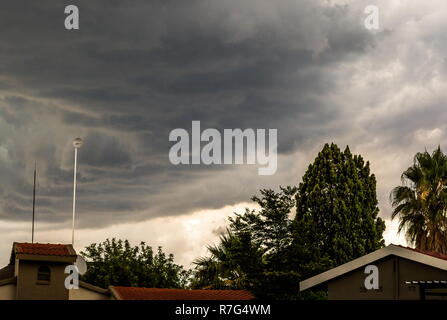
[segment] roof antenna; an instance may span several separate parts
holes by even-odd
[[[34,243],[34,234],[35,216],[35,207],[36,189],[36,163],[35,161],[34,175],[34,179],[33,196],[33,202],[32,219],[32,243]]]

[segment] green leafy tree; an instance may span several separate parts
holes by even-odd
[[[243,287],[244,275],[235,261],[232,256],[232,248],[236,246],[236,242],[237,240],[231,232],[227,229],[226,233],[221,235],[217,245],[211,245],[207,247],[210,256],[197,258],[193,263],[196,265],[196,274],[192,283],[192,288],[211,289],[239,289]]]
[[[404,185],[395,187],[392,191],[390,196],[394,210],[391,218],[399,217],[399,232],[406,229],[406,236],[408,241],[420,249],[434,251],[442,253],[447,253],[447,239],[446,235],[447,225],[447,157],[439,147],[430,154],[426,151],[422,153],[417,153],[414,158],[414,164],[402,173],[402,181]]]
[[[208,247],[210,256],[196,260],[196,270],[194,283],[195,287],[206,287],[216,289],[244,289],[252,291],[258,298],[287,299],[300,299],[298,282],[303,277],[309,276],[325,269],[320,255],[314,251],[318,248],[314,248],[306,238],[308,234],[306,228],[292,219],[292,212],[296,204],[295,196],[298,189],[291,187],[287,187],[278,192],[268,189],[261,190],[261,197],[256,196],[251,199],[259,205],[260,210],[254,210],[246,209],[244,214],[236,213],[234,217],[229,217],[230,225],[226,235],[221,237],[219,245]],[[304,233],[297,236],[298,229]]]
[[[335,144],[325,146],[304,176],[299,188],[291,187],[280,188],[280,193],[266,188],[261,191],[261,196],[251,198],[259,206],[260,210],[246,209],[245,214],[237,214],[229,219],[230,223],[228,233],[217,246],[209,247],[210,256],[197,261],[194,283],[199,286],[207,286],[213,288],[237,288],[251,290],[258,298],[283,299],[321,299],[326,297],[326,293],[317,289],[299,293],[299,282],[334,266],[346,262],[384,246],[382,234],[385,228],[384,222],[378,216],[375,176],[370,173],[369,163],[364,163],[362,157],[352,155],[347,147],[343,153]]]
[[[190,272],[183,269],[183,267],[174,263],[174,256],[171,254],[166,256],[160,246],[156,252],[142,241],[139,246],[131,246],[128,240],[117,240],[114,238],[98,244],[94,243],[88,246],[81,254],[87,261],[88,269],[86,273],[82,276],[81,280],[100,287],[106,288],[110,285],[119,286],[131,286],[161,288],[183,288],[187,286]]]
[[[370,171],[369,161],[365,163],[360,155],[352,155],[348,146],[342,153],[337,144],[326,144],[315,160],[308,168],[299,187],[297,198],[297,211],[296,220],[312,229],[311,236],[313,245],[319,248],[319,252],[324,252],[332,262],[332,267],[342,264],[385,246],[382,235],[385,228],[384,221],[378,217],[379,210],[376,193],[376,178]]]

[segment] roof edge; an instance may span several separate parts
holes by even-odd
[[[2,286],[12,284],[16,284],[17,282],[17,280],[15,276],[13,277],[1,280],[0,281],[0,286]]]
[[[381,259],[390,255],[394,255],[440,269],[447,270],[447,261],[442,259],[412,250],[407,248],[392,244],[353,260],[337,267],[331,269],[307,279],[300,282],[299,287],[300,292],[301,292],[315,286],[323,283],[359,268],[372,262]]]
[[[106,295],[110,293],[110,291],[109,289],[105,289],[91,284],[83,281],[79,281],[79,286],[85,289],[87,289],[101,294],[105,294]]]
[[[114,287],[115,286],[109,286],[109,288],[108,288],[112,296],[117,300],[123,300],[123,299],[119,293]]]

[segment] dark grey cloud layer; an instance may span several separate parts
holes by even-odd
[[[75,136],[85,137],[85,147],[80,151],[79,202],[80,226],[101,226],[114,223],[145,220],[153,217],[182,214],[202,208],[215,208],[247,200],[259,187],[298,182],[299,176],[287,175],[288,168],[279,166],[280,178],[258,177],[254,167],[213,166],[177,167],[168,163],[169,131],[175,128],[190,128],[192,120],[200,120],[203,128],[278,128],[280,156],[310,149],[328,137],[345,137],[360,127],[368,127],[377,134],[388,132],[394,137],[401,132],[392,118],[387,121],[364,123],[362,118],[354,124],[353,109],[362,108],[348,103],[362,103],[362,99],[341,101],[359,70],[342,70],[345,65],[354,66],[368,56],[379,60],[390,53],[377,52],[377,46],[394,36],[391,28],[375,34],[362,27],[362,7],[307,0],[295,1],[284,0],[274,1],[249,0],[239,1],[170,0],[156,1],[8,1],[0,2],[0,176],[0,220],[28,220],[30,215],[32,171],[36,160],[39,168],[38,210],[41,221],[61,222],[70,219],[73,151],[70,143]],[[68,31],[63,28],[64,6],[75,3],[80,8],[80,31]],[[361,140],[364,130],[343,141],[351,144]],[[410,133],[419,128],[415,121]],[[365,109],[374,104],[366,101]],[[445,115],[440,103],[439,114]],[[410,129],[412,119],[406,121]],[[430,117],[422,111],[421,117]]]

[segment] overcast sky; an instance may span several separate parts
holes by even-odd
[[[410,165],[415,152],[446,146],[447,49],[447,4],[442,0],[325,1],[321,0],[234,0],[48,1],[0,1],[0,262],[7,263],[12,241],[30,241],[33,169],[36,160],[38,171],[36,240],[40,242],[70,242],[73,160],[72,140],[79,136],[86,141],[79,155],[76,249],[114,236],[165,248],[176,255],[177,261],[187,267],[196,256],[205,253],[205,245],[213,242],[225,225],[226,217],[235,211],[242,212],[258,189],[298,184],[307,167],[326,142],[334,142],[369,160],[376,175],[380,214],[387,222],[386,242],[405,243],[396,234],[396,225],[390,223],[389,191],[399,183],[402,171]],[[169,162],[169,132],[176,128],[190,129],[192,120],[200,120],[202,128],[278,128],[278,170],[274,176],[259,176],[255,165],[175,166]],[[69,31],[64,28],[64,7],[70,4],[78,5],[80,12],[80,29]],[[365,6],[377,5],[380,11],[380,29],[376,31],[364,28]]]

